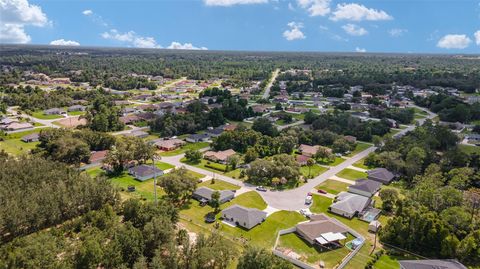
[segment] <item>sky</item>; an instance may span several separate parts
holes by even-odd
[[[335,52],[465,53],[480,53],[480,0],[277,0],[89,0],[0,0],[0,43],[68,45],[73,46],[131,47],[150,48],[264,51],[310,51]]]

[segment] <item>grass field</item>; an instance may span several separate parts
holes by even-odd
[[[368,143],[362,142],[357,142],[356,144],[356,148],[349,154],[346,156],[351,157],[367,149],[373,145]]]
[[[204,186],[214,190],[236,190],[240,189],[240,187],[236,185],[217,179],[215,179],[214,184],[212,184],[212,180],[205,181],[199,184],[198,183],[198,187]]]
[[[72,112],[68,112],[66,113],[70,116],[76,116],[85,115],[86,113],[86,111],[70,111]]]
[[[313,178],[323,173],[329,169],[327,168],[316,164],[309,168],[308,166],[302,166],[300,169],[301,172],[303,176],[309,178]],[[310,173],[309,174],[309,170],[310,168]]]
[[[15,138],[17,139],[8,139],[4,141],[0,142],[0,151],[3,150],[8,153],[14,155],[20,155],[24,153],[28,153],[31,150],[35,148],[39,143],[40,142],[35,142],[27,143],[23,142],[20,138]]]
[[[303,256],[302,259],[311,264],[317,264],[321,261],[325,262],[325,268],[333,268],[340,263],[345,256],[350,252],[346,247],[339,248],[331,250],[317,246],[317,247],[311,245],[306,241],[301,238],[295,233],[289,233],[280,237],[279,242],[279,247],[281,247],[293,250],[294,252]]]
[[[458,146],[460,150],[468,154],[470,154],[475,153],[480,154],[480,147],[478,146],[471,146],[459,144]]]
[[[194,150],[198,150],[209,146],[209,143],[207,142],[199,142],[197,143],[188,143],[180,148],[172,151],[164,152],[160,153],[160,156],[173,156],[178,155],[184,153],[188,150],[192,149]]]
[[[336,157],[334,161],[330,162],[322,161],[318,162],[319,164],[331,166],[336,166],[340,164],[346,160],[346,159],[340,157]]]
[[[362,159],[354,163],[353,166],[364,169],[372,169],[376,167],[370,167],[364,164],[365,158]]]
[[[33,112],[32,115],[34,117],[40,119],[48,120],[53,119],[59,119],[64,117],[60,115],[46,115],[42,112],[44,111],[36,111],[38,112]]]
[[[329,179],[320,184],[315,187],[317,189],[321,189],[329,193],[333,194],[337,194],[342,191],[347,191],[349,184],[335,180],[331,179]]]
[[[209,161],[203,159],[199,162],[201,163],[194,164],[192,163],[188,163],[184,157],[180,161],[183,163],[190,165],[209,171],[216,173],[225,175],[234,178],[239,178],[240,174],[240,169],[237,169],[226,172],[224,172],[226,169],[226,165]]]
[[[336,174],[336,176],[347,179],[352,180],[356,180],[361,178],[365,178],[367,177],[367,173],[362,172],[355,170],[347,168],[343,170]]]

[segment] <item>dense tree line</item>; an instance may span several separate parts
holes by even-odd
[[[440,93],[441,94],[432,95],[426,98],[419,97],[415,97],[414,100],[417,105],[428,108],[430,110],[435,113],[437,113],[442,121],[453,122],[458,122],[467,123],[476,120],[480,120],[480,103],[476,103],[472,105],[467,104],[455,97]]]
[[[383,119],[384,118],[392,119],[402,124],[409,124],[413,121],[415,113],[414,109],[410,108],[403,109],[401,108],[371,108],[373,109],[369,109],[369,112],[371,117]]]
[[[125,126],[119,119],[121,115],[121,111],[119,107],[115,106],[113,102],[110,98],[103,96],[98,96],[92,103],[88,109],[85,117],[87,121],[87,125],[91,130],[103,132],[118,131],[123,130]]]

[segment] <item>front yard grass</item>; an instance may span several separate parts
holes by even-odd
[[[223,164],[217,163],[203,159],[198,163],[189,163],[186,159],[185,157],[180,160],[183,163],[193,166],[212,172],[225,175],[234,178],[239,178],[240,176],[240,170],[242,169],[237,168],[237,169],[225,172],[225,171],[227,167]]]
[[[353,166],[364,169],[369,170],[369,169],[373,169],[376,167],[373,167],[365,165],[365,158],[362,159],[354,163]]]
[[[66,113],[70,116],[78,116],[85,115],[86,113],[86,111],[70,111],[72,112],[68,112]]]
[[[313,246],[300,237],[295,233],[290,233],[281,236],[279,240],[279,247],[290,249],[296,253],[305,257],[306,262],[313,264],[317,264],[322,260],[325,264],[325,268],[333,268],[340,263],[345,256],[350,252],[346,247],[343,247],[331,250],[317,246]]]
[[[17,139],[8,139],[4,141],[0,142],[0,151],[3,150],[8,153],[14,155],[20,155],[26,153],[35,148],[40,143],[38,142],[33,142],[27,143],[23,142],[20,138],[15,138]]]
[[[343,170],[336,174],[336,176],[347,179],[352,180],[356,180],[361,178],[365,178],[367,177],[367,173],[351,169],[347,168]]]
[[[213,181],[211,180],[205,181],[199,184],[198,183],[198,187],[203,187],[201,186],[207,187],[214,190],[236,190],[240,189],[240,187],[236,185],[217,179],[216,178],[213,184],[212,183]]]
[[[42,119],[46,120],[57,119],[63,118],[63,116],[61,115],[45,115],[43,111],[32,112],[32,116],[38,119]]]
[[[316,189],[320,189],[332,194],[337,194],[343,191],[347,191],[349,185],[350,184],[331,179],[329,179],[320,184],[315,187]]]
[[[322,161],[318,162],[319,164],[331,166],[336,166],[340,164],[346,160],[346,159],[340,157],[336,157],[334,161],[328,162],[326,161]]]
[[[356,145],[355,149],[350,153],[346,156],[351,157],[367,149],[373,145],[368,143],[362,142],[357,142]]]
[[[300,169],[300,171],[304,177],[309,178],[314,178],[328,170],[328,168],[321,166],[317,164],[315,164],[310,168],[307,166],[302,166]]]
[[[191,149],[194,150],[199,150],[203,148],[205,148],[209,146],[209,143],[207,142],[199,142],[195,143],[188,143],[180,148],[172,151],[161,152],[160,155],[161,156],[173,156],[185,153],[186,151]]]
[[[480,154],[480,147],[478,146],[472,146],[459,144],[458,146],[461,151],[467,154],[471,154],[475,153]]]
[[[253,191],[249,191],[238,196],[231,201],[224,204],[225,209],[226,208],[230,206],[235,204],[250,208],[255,208],[260,210],[264,210],[267,206],[266,202],[263,199],[257,192]]]

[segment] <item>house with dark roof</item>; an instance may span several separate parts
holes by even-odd
[[[319,214],[310,216],[310,221],[300,223],[295,226],[297,234],[305,240],[312,245],[317,244],[324,246],[334,243],[335,245],[339,241],[347,238],[348,231],[347,227],[346,227],[335,220],[329,217],[324,214]]]
[[[35,142],[39,141],[39,133],[32,133],[34,134],[29,134],[22,137],[21,140],[22,141],[26,143]]]
[[[348,187],[348,191],[351,193],[358,194],[367,197],[371,197],[377,192],[378,192],[382,185],[380,182],[368,179],[359,179],[355,181],[355,184]]]
[[[367,171],[368,177],[368,179],[374,180],[382,183],[386,185],[390,183],[395,177],[395,175],[391,172],[388,170],[384,168],[378,168],[371,170]]]
[[[328,208],[331,212],[342,216],[350,219],[362,212],[369,206],[373,203],[371,198],[348,192],[340,192],[336,197],[334,203]]]
[[[134,177],[136,179],[140,181],[145,181],[154,177],[155,176],[160,176],[164,174],[164,172],[156,167],[154,167],[150,165],[139,165],[133,167],[128,170],[128,173]]]
[[[442,260],[438,259],[429,259],[425,260],[399,260],[400,268],[401,269],[466,269],[468,268],[456,260],[454,259],[446,259]]]
[[[221,127],[223,126],[211,129],[207,129],[206,133],[210,135],[210,137],[217,137],[221,135],[224,131],[223,127]]]
[[[198,187],[192,195],[192,198],[199,201],[200,202],[209,202],[211,199],[212,194],[216,191],[206,187]],[[219,190],[220,196],[219,200],[221,204],[229,201],[233,199],[235,195],[234,191],[228,190]]]
[[[147,132],[139,130],[134,130],[136,131],[132,131],[128,133],[123,134],[123,136],[127,137],[131,137],[144,138],[148,137],[149,134]]]
[[[185,140],[188,142],[194,143],[199,142],[205,142],[209,140],[210,139],[210,135],[206,133],[202,134],[193,134],[187,137]]]
[[[86,106],[80,105],[73,105],[69,107],[68,106],[67,111],[71,112],[76,111],[84,111],[86,110]]]
[[[50,109],[44,110],[43,113],[45,115],[61,115],[66,114],[66,111],[64,109],[58,108],[52,108]]]
[[[255,208],[249,208],[238,205],[233,205],[221,211],[221,215],[224,220],[225,221],[233,223],[247,229],[250,229],[266,220],[267,214],[266,212],[259,210]]]

